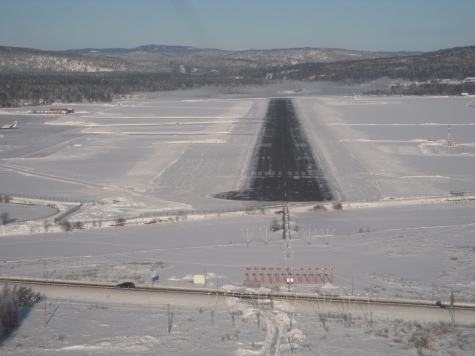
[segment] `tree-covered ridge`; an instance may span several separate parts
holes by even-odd
[[[134,92],[151,92],[200,87],[208,85],[221,86],[262,85],[264,80],[256,79],[237,79],[233,77],[227,78],[191,78],[184,76],[178,76],[168,73],[41,73],[26,73],[0,74],[0,107],[18,106],[21,102],[25,102],[29,105],[46,104],[57,102],[67,103],[88,101],[93,102],[110,102],[114,96],[130,94]]]
[[[288,79],[312,81],[316,80],[331,81],[358,82],[378,79],[384,77],[414,81],[423,81],[439,79],[463,79],[467,77],[475,77],[475,46],[448,49],[420,55],[324,63],[304,63],[288,66],[263,65],[259,64],[262,59],[221,57],[217,60],[211,60],[207,57],[194,58],[192,52],[204,54],[205,50],[187,52],[186,57],[179,55],[162,62],[146,61],[130,61],[122,58],[71,53],[59,53],[7,47],[0,47],[0,106],[4,107],[41,104],[56,102],[111,101],[116,95],[125,95],[135,92],[159,91],[200,87],[206,85],[228,86],[259,85],[271,81]],[[412,89],[400,88],[384,92],[389,94],[406,93],[413,95],[455,95],[465,92],[471,93],[472,88],[440,86]],[[265,55],[271,56],[288,51],[296,55],[290,50],[274,50]],[[192,68],[195,63],[202,63],[201,68]],[[215,55],[217,50],[208,50]]]
[[[405,52],[374,52],[327,48],[299,48],[264,50],[230,51],[214,49],[203,49],[181,46],[165,46],[150,45],[129,49],[114,48],[106,49],[85,49],[62,51],[42,51],[33,49],[9,47],[0,47],[0,71],[29,71],[40,72],[44,71],[63,72],[118,72],[130,71],[153,72],[172,72],[177,69],[189,74],[208,74],[214,71],[227,75],[233,75],[239,71],[247,69],[281,67],[287,65],[310,63],[329,62],[391,57],[405,55]]]
[[[340,81],[345,80],[355,82],[378,79],[383,77],[394,78],[400,78],[409,80],[448,79],[462,79],[475,75],[475,46],[462,47],[443,50],[421,55],[413,56],[398,57],[327,63],[308,63],[274,69],[269,69],[268,73],[272,73],[272,79],[317,80]],[[250,77],[266,77],[265,70],[245,71],[243,75]]]
[[[143,69],[141,67],[126,60],[120,58],[108,57],[95,57],[78,54],[52,52],[21,48],[11,47],[0,47],[0,72],[96,72],[111,72],[138,71]]]

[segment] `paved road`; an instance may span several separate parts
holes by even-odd
[[[232,297],[224,297],[220,296],[216,299],[207,295],[151,292],[135,289],[108,289],[28,284],[35,291],[39,292],[50,300],[58,303],[73,302],[134,307],[166,308],[169,303],[172,308],[178,308],[182,310],[195,310],[200,307],[207,310],[210,302],[217,301],[217,311],[226,311],[225,300]],[[275,300],[274,309],[279,310],[283,308],[288,311],[304,313],[329,313],[333,312],[342,313],[354,312],[353,314],[368,316],[373,313],[374,321],[379,320],[402,318],[406,321],[431,322],[450,321],[450,315],[448,309],[407,306],[377,305],[370,303],[361,304],[349,303],[341,303],[332,301],[320,302]],[[456,311],[457,323],[472,323],[475,316],[475,310]],[[241,300],[247,303],[252,304],[251,300]],[[12,287],[16,283],[10,283]]]

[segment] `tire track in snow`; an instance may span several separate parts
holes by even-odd
[[[281,331],[277,322],[273,316],[272,313],[266,312],[265,315],[266,324],[268,329],[267,335],[264,347],[265,347],[265,355],[280,355],[279,348],[280,350]],[[269,332],[271,326],[273,333]],[[269,339],[270,336],[270,341]]]

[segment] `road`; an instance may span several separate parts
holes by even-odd
[[[212,305],[216,299],[218,306],[217,310],[226,309],[224,304],[233,297],[244,303],[265,309],[268,303],[261,303],[256,300],[244,299],[239,298],[239,293],[230,293],[226,296],[219,296],[203,294],[173,293],[150,292],[149,290],[138,289],[98,288],[61,286],[38,284],[27,284],[35,291],[46,297],[48,301],[54,301],[58,303],[71,302],[146,308],[164,308],[169,305],[180,310],[195,310],[200,307],[208,309],[211,300]],[[278,310],[282,309],[287,312],[319,314],[326,313],[350,313],[366,315],[373,313],[374,320],[403,317],[405,321],[431,322],[450,321],[449,309],[412,306],[390,305],[382,305],[375,303],[336,302],[330,296],[324,301],[312,301],[289,298],[281,300],[276,300],[271,304]],[[456,311],[458,324],[471,323],[475,318],[475,310]],[[11,286],[25,284],[10,283]]]

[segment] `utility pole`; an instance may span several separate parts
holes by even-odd
[[[454,294],[453,290],[451,290],[450,303],[450,312],[452,324],[453,327],[455,324],[455,317],[454,300]]]
[[[289,211],[287,203],[285,203],[283,207],[283,216],[282,220],[283,232],[283,239],[285,240],[289,240],[291,239],[290,230],[290,218]]]
[[[170,312],[170,304],[168,304],[168,334],[172,333],[171,332],[172,324],[172,314]]]

